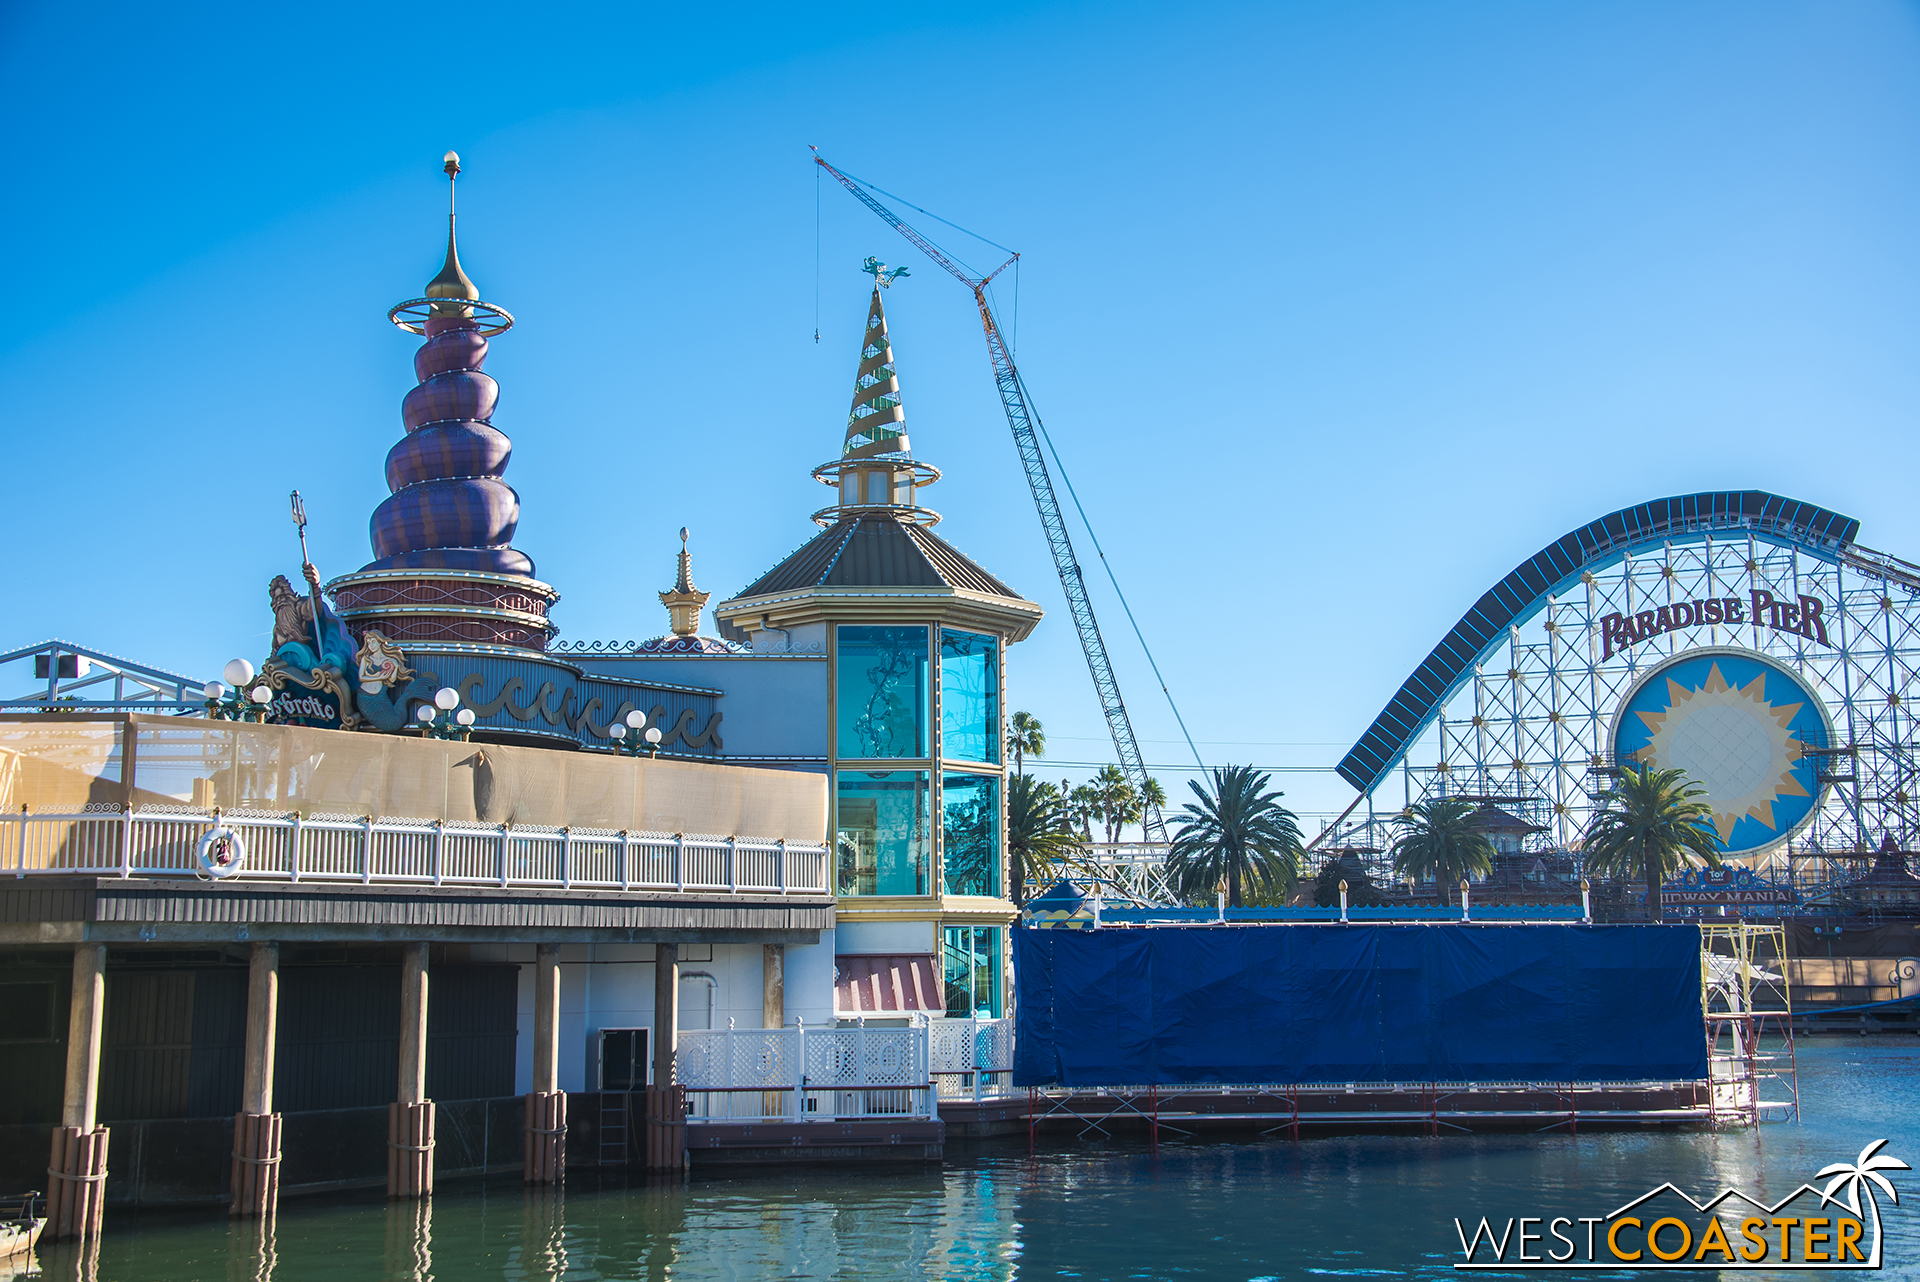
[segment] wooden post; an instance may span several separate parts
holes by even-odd
[[[242,1111],[235,1117],[232,1159],[230,1216],[271,1217],[277,1206],[278,1177],[282,1117],[273,1110],[274,1051],[277,1022],[277,986],[278,944],[255,942],[250,945],[248,994]]]
[[[108,1128],[95,1126],[104,1006],[104,944],[84,943],[75,948],[62,1125],[54,1130],[51,1140],[46,1234],[53,1239],[98,1238],[101,1228],[107,1170]]]
[[[763,1028],[779,1028],[784,1026],[784,944],[764,944],[763,949]]]
[[[560,991],[559,945],[539,944],[536,949],[534,1040],[531,1091],[525,1102],[525,1144],[523,1173],[526,1183],[549,1184],[561,1181],[565,1165],[566,1095],[558,1088],[558,1058]]]
[[[676,1051],[679,977],[677,944],[656,944],[656,982],[653,1030],[653,1083],[647,1094],[647,1165],[649,1169],[680,1169],[685,1159],[685,1091],[673,1083]]]
[[[414,942],[404,947],[402,978],[398,1101],[389,1108],[388,1196],[415,1198],[432,1193],[435,1107],[426,1097],[426,1056],[428,1009],[428,944]]]

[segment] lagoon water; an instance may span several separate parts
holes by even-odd
[[[748,1177],[619,1182],[574,1174],[562,1193],[530,1193],[514,1178],[445,1183],[428,1206],[389,1204],[377,1197],[286,1200],[270,1237],[214,1214],[111,1212],[95,1276],[115,1282],[535,1279],[557,1282],[639,1279],[1250,1279],[1331,1276],[1453,1278],[1460,1254],[1453,1218],[1602,1215],[1668,1179],[1702,1200],[1729,1185],[1774,1199],[1882,1137],[1890,1154],[1920,1166],[1920,1037],[1892,1036],[1803,1038],[1799,1058],[1805,1120],[1750,1131],[1427,1138],[1367,1137],[1186,1142],[1077,1142],[1054,1135],[1030,1158],[1025,1143],[950,1149],[945,1167],[886,1172],[815,1168]],[[1885,1205],[1887,1278],[1920,1278],[1920,1173],[1893,1172],[1901,1204]],[[83,1266],[70,1246],[42,1250],[46,1277],[74,1277]]]

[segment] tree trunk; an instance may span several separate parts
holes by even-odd
[[[1228,876],[1228,902],[1230,907],[1237,909],[1241,907],[1241,891],[1240,868],[1238,862],[1230,858],[1227,866]]]
[[[1661,923],[1663,919],[1662,912],[1660,876],[1653,855],[1643,848],[1643,865],[1647,887],[1647,902],[1650,919],[1652,923]]]

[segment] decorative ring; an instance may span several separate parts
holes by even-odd
[[[514,326],[515,320],[504,308],[477,300],[458,300],[419,298],[396,304],[388,313],[388,319],[403,331],[424,336],[426,322],[434,313],[433,308],[454,305],[468,309],[477,323],[476,327],[480,337],[492,337],[504,332]]]
[[[207,830],[200,838],[195,851],[201,870],[212,878],[219,879],[237,872],[243,868],[246,857],[245,845],[239,833],[231,827],[217,826]]]

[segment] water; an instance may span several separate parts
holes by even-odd
[[[1668,1179],[1702,1199],[1729,1185],[1778,1199],[1827,1163],[1853,1159],[1868,1142],[1886,1137],[1890,1154],[1920,1164],[1920,1037],[1803,1039],[1799,1057],[1806,1121],[1741,1132],[1422,1138],[1346,1137],[1301,1141],[1194,1142],[1081,1144],[1054,1138],[1031,1160],[1024,1143],[951,1150],[944,1168],[886,1172],[813,1168],[742,1177],[624,1184],[574,1175],[564,1192],[528,1192],[514,1179],[447,1183],[428,1206],[391,1204],[377,1198],[288,1200],[264,1244],[257,1227],[206,1214],[111,1212],[96,1275],[111,1282],[540,1279],[546,1282],[630,1279],[1275,1279],[1338,1275],[1458,1279],[1454,1216],[1601,1215]],[[1920,1174],[1893,1173],[1901,1205],[1886,1206],[1886,1277],[1920,1277]],[[72,1277],[81,1264],[70,1246],[41,1252],[47,1277]]]

